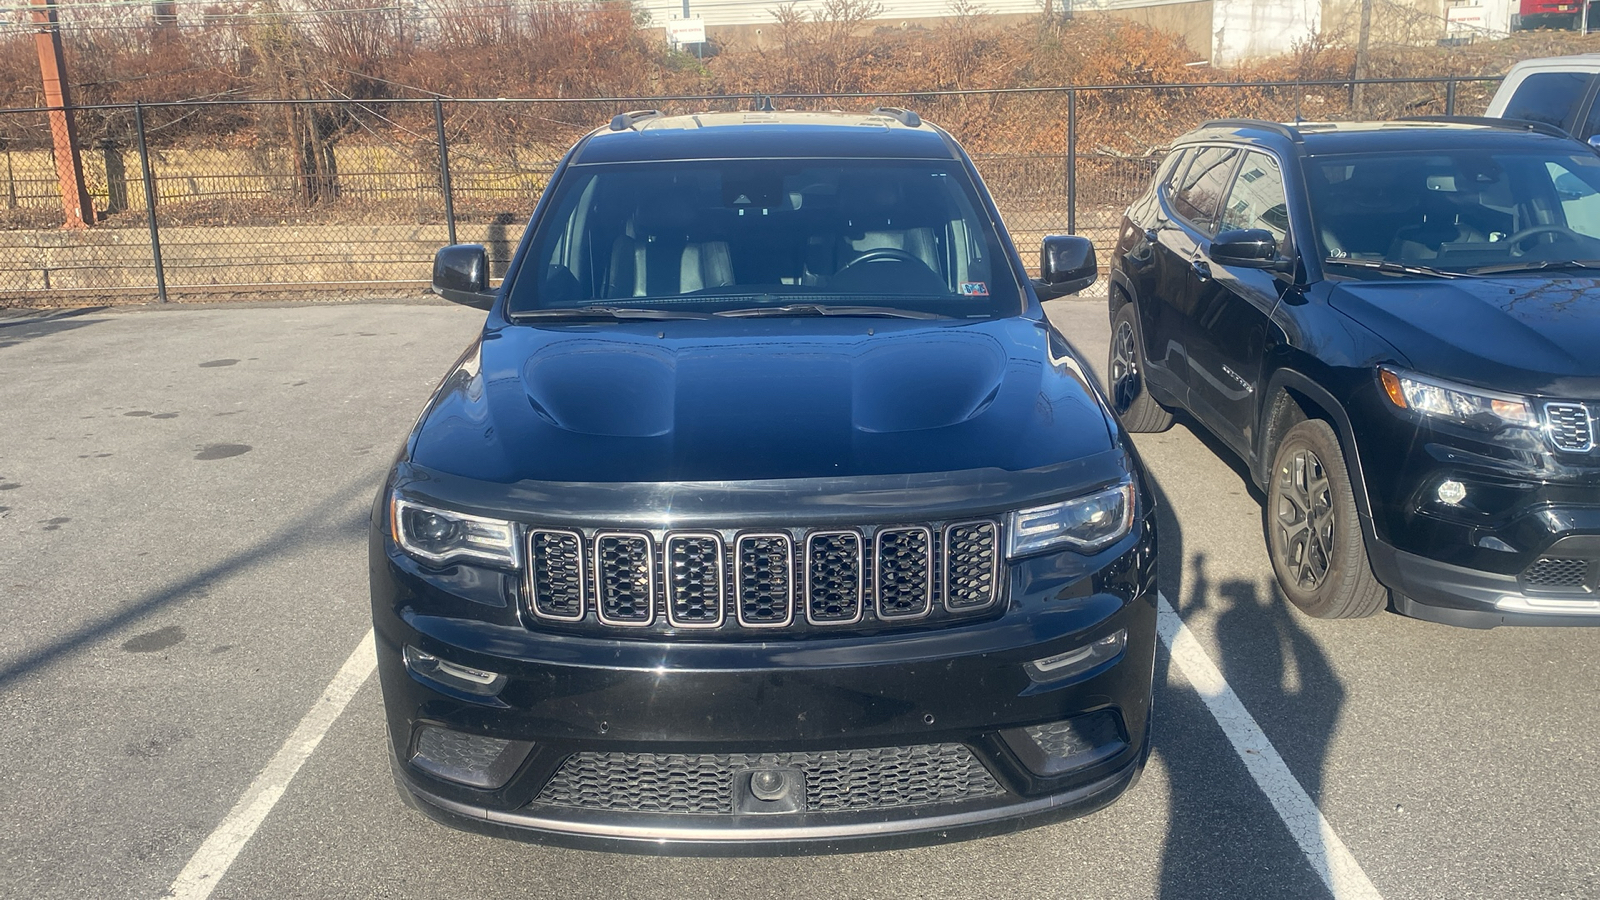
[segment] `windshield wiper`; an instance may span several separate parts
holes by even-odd
[[[1471,268],[1465,271],[1475,275],[1485,275],[1571,268],[1594,270],[1600,268],[1600,260],[1534,260],[1525,262],[1490,265]]]
[[[811,316],[881,317],[917,319],[944,319],[950,316],[930,312],[889,307],[809,304],[792,304],[777,306],[762,306],[718,311],[712,315],[728,317],[788,317]]]
[[[1425,275],[1446,278],[1455,278],[1462,277],[1464,273],[1437,269],[1432,267],[1403,264],[1389,261],[1348,259],[1344,258],[1326,258],[1323,263],[1348,266],[1398,274]],[[1475,275],[1478,270],[1471,270]]]
[[[598,319],[621,320],[652,320],[707,319],[707,315],[702,313],[674,310],[596,305],[568,308],[552,308],[520,311],[511,315],[513,322],[529,319]]]

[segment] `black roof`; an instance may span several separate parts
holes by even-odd
[[[954,143],[943,131],[912,116],[877,113],[757,112],[716,112],[671,116],[642,113],[620,115],[613,125],[598,129],[585,138],[571,162],[575,164],[668,160],[762,158],[854,158],[959,159]]]

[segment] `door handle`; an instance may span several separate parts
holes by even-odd
[[[1208,263],[1204,260],[1200,259],[1196,259],[1191,262],[1191,269],[1199,281],[1204,282],[1211,280],[1212,276],[1212,272]]]

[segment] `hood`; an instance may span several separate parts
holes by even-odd
[[[1344,282],[1330,294],[1330,304],[1397,348],[1415,370],[1488,388],[1531,395],[1576,398],[1600,398],[1600,278],[1516,277],[1384,282]]]
[[[1049,333],[1042,323],[1020,317],[979,322],[807,317],[803,318],[689,320],[588,325],[494,325],[439,389],[412,442],[411,460],[433,470],[491,481],[637,482],[722,481],[925,473],[982,468],[1033,469],[1113,448],[1107,417],[1071,361],[1051,363]]]

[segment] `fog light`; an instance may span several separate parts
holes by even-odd
[[[1090,644],[1030,662],[1025,667],[1031,679],[1036,682],[1051,682],[1067,678],[1093,668],[1120,655],[1126,646],[1127,633],[1125,629],[1119,630]]]
[[[482,789],[496,789],[505,785],[527,757],[533,746],[531,742],[510,740],[463,733],[432,725],[425,725],[419,730],[410,762],[418,769],[441,778]]]
[[[1440,502],[1451,506],[1459,505],[1466,497],[1467,492],[1465,485],[1458,481],[1452,480],[1445,480],[1439,484],[1436,495]]]
[[[494,696],[503,688],[507,680],[504,675],[449,662],[408,644],[403,651],[404,661],[408,670],[425,681],[430,681],[461,692],[481,696]]]
[[[1002,732],[1002,737],[1025,766],[1036,775],[1053,776],[1089,766],[1115,756],[1128,746],[1122,727],[1120,714],[1113,710],[1103,710],[1059,721]]]

